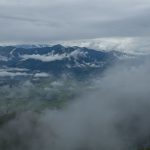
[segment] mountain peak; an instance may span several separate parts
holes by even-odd
[[[66,48],[60,44],[58,44],[51,47],[57,49],[61,49],[64,48],[62,49]]]

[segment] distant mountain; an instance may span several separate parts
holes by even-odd
[[[38,44],[34,45],[36,44],[31,44],[27,45],[29,44],[25,44],[23,45],[15,45],[12,47],[21,48],[27,49],[38,48],[49,47],[51,45],[45,44]]]
[[[91,49],[90,49],[83,47],[79,47],[75,46],[71,47],[65,47],[61,45],[48,46],[46,45],[32,45],[28,46],[22,45],[24,46],[6,46],[0,47],[0,77],[28,77],[47,77],[50,75],[58,77],[64,74],[71,75],[75,77],[81,78],[95,73],[104,71],[106,68],[122,58],[128,56],[124,53],[123,53],[115,51],[108,51],[110,52],[102,51],[98,51]]]

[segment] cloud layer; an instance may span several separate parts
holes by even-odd
[[[50,41],[61,40],[84,39],[90,38],[105,37],[112,37],[116,36],[123,37],[146,37],[150,35],[150,28],[149,15],[150,4],[149,0],[131,0],[133,1],[125,0],[95,0],[91,1],[87,0],[58,0],[54,1],[44,0],[27,0],[26,2],[18,0],[1,0],[0,3],[0,42],[17,42],[24,43],[35,42],[46,43]]]
[[[92,39],[76,40],[64,41],[60,41],[59,43],[65,46],[73,46],[86,47],[91,48],[97,50],[101,50],[110,51],[115,50],[127,53],[136,54],[149,54],[150,52],[150,38],[146,37],[147,38],[134,38],[128,37],[110,38],[106,37],[108,38],[100,38]],[[58,42],[54,42],[55,45]]]
[[[94,79],[93,85],[91,89],[86,91],[81,97],[73,101],[73,103],[67,105],[64,109],[58,110],[49,110],[41,114],[27,113],[20,114],[14,119],[0,129],[0,145],[5,147],[6,150],[27,150],[47,150],[51,149],[56,150],[81,150],[85,149],[92,150],[103,149],[105,150],[110,149],[115,150],[138,149],[149,146],[150,126],[150,117],[149,119],[150,111],[149,109],[150,105],[149,97],[150,89],[150,80],[149,75],[150,71],[149,66],[150,62],[146,62],[140,65],[132,67],[128,66],[120,65],[113,68],[106,73],[103,78]]]

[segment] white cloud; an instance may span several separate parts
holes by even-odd
[[[67,56],[63,55],[56,54],[54,55],[45,55],[33,54],[31,55],[24,55],[20,56],[24,59],[22,60],[32,59],[39,60],[45,62],[49,62],[59,60],[65,59],[64,58]]]
[[[78,59],[78,56],[82,56],[86,57],[86,53],[81,51],[79,50],[81,49],[76,49],[76,50],[70,53],[57,54],[53,54],[53,52],[46,55],[33,54],[31,55],[23,55],[19,56],[24,60],[22,61],[29,59],[33,59],[45,62],[50,62],[58,60],[62,60],[66,58],[70,58],[71,57],[75,59]]]
[[[5,67],[7,68],[0,69],[0,73],[2,71],[6,72],[4,71],[9,72],[25,72],[29,70],[25,68],[9,68]]]
[[[15,72],[1,71],[0,69],[0,77],[9,77],[22,76],[26,76],[31,75],[26,73],[20,72]]]
[[[29,73],[25,72],[29,70],[28,69],[18,68],[3,68],[5,69],[0,69],[0,77],[8,77],[23,76],[29,76],[33,75],[31,76],[35,75],[33,76],[39,78],[45,77],[49,77],[50,75],[50,74],[43,72],[36,73],[34,74]]]
[[[35,77],[39,77],[39,78],[43,77],[47,77],[51,76],[47,73],[41,72],[43,73],[37,73],[33,76]]]
[[[139,54],[145,54],[150,53],[150,38],[129,38],[120,37],[116,38],[104,38],[90,39],[80,40],[64,41],[60,41],[59,43],[65,46],[72,46],[87,47],[92,49],[101,50],[110,51],[115,50],[128,53]]]

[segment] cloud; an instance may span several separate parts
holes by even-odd
[[[28,70],[29,69],[19,68],[7,68],[3,69],[0,69],[0,77],[9,77],[24,76],[33,76],[39,78],[46,77],[50,77],[50,74],[43,72],[32,74],[27,72]]]
[[[1,141],[6,141],[9,150],[18,149],[22,150],[28,148],[30,150],[40,150],[42,146],[43,150],[51,149],[60,150],[66,150],[87,149],[91,150],[96,149],[113,149],[117,150],[132,149],[136,149],[149,146],[149,141],[150,129],[149,125],[150,121],[149,117],[150,113],[149,107],[150,107],[149,95],[150,91],[150,80],[149,76],[150,70],[149,68],[150,62],[146,61],[138,66],[131,66],[118,64],[106,72],[103,77],[94,78],[90,90],[88,90],[75,100],[70,103],[64,108],[60,110],[47,110],[40,114],[29,112],[20,114],[14,119],[0,129],[0,145],[4,142]],[[15,142],[19,140],[19,145]]]
[[[0,69],[0,77],[9,77],[22,76],[28,76],[31,75],[23,72],[13,72],[1,71]]]
[[[74,46],[85,47],[97,50],[101,50],[110,51],[115,50],[127,53],[134,54],[149,54],[150,52],[150,43],[149,45],[150,38],[142,38],[120,37],[116,38],[112,37],[114,38],[103,38],[89,39],[77,40],[59,41],[59,43],[65,46]],[[54,44],[58,43],[56,42],[52,43]]]
[[[89,39],[101,37],[142,37],[149,37],[150,33],[149,26],[150,23],[148,19],[149,17],[150,2],[147,0],[139,1],[141,0],[133,0],[132,2],[128,0],[95,0],[91,1],[85,0],[59,0],[53,1],[43,0],[32,0],[25,3],[23,1],[15,0],[10,1],[8,0],[2,0],[0,3],[0,19],[1,23],[0,30],[1,37],[0,38],[0,42],[32,43],[33,42],[47,43],[51,41],[62,40],[86,39],[89,38]]]
[[[43,77],[47,77],[51,76],[47,73],[41,72],[43,73],[37,73],[33,76],[36,77],[41,77],[39,78]]]
[[[84,56],[85,58],[86,54],[86,53],[79,50],[81,49],[76,49],[75,51],[69,53],[57,54],[53,54],[53,52],[45,55],[34,54],[30,55],[23,55],[19,56],[23,59],[22,61],[29,59],[33,59],[45,62],[50,62],[58,60],[61,60],[72,57],[73,58],[78,59],[78,56]]]
[[[34,54],[30,55],[23,55],[20,57],[24,59],[22,60],[33,59],[45,62],[49,62],[59,60],[61,60],[65,58],[65,55],[61,55],[57,54],[53,55],[45,55]]]

